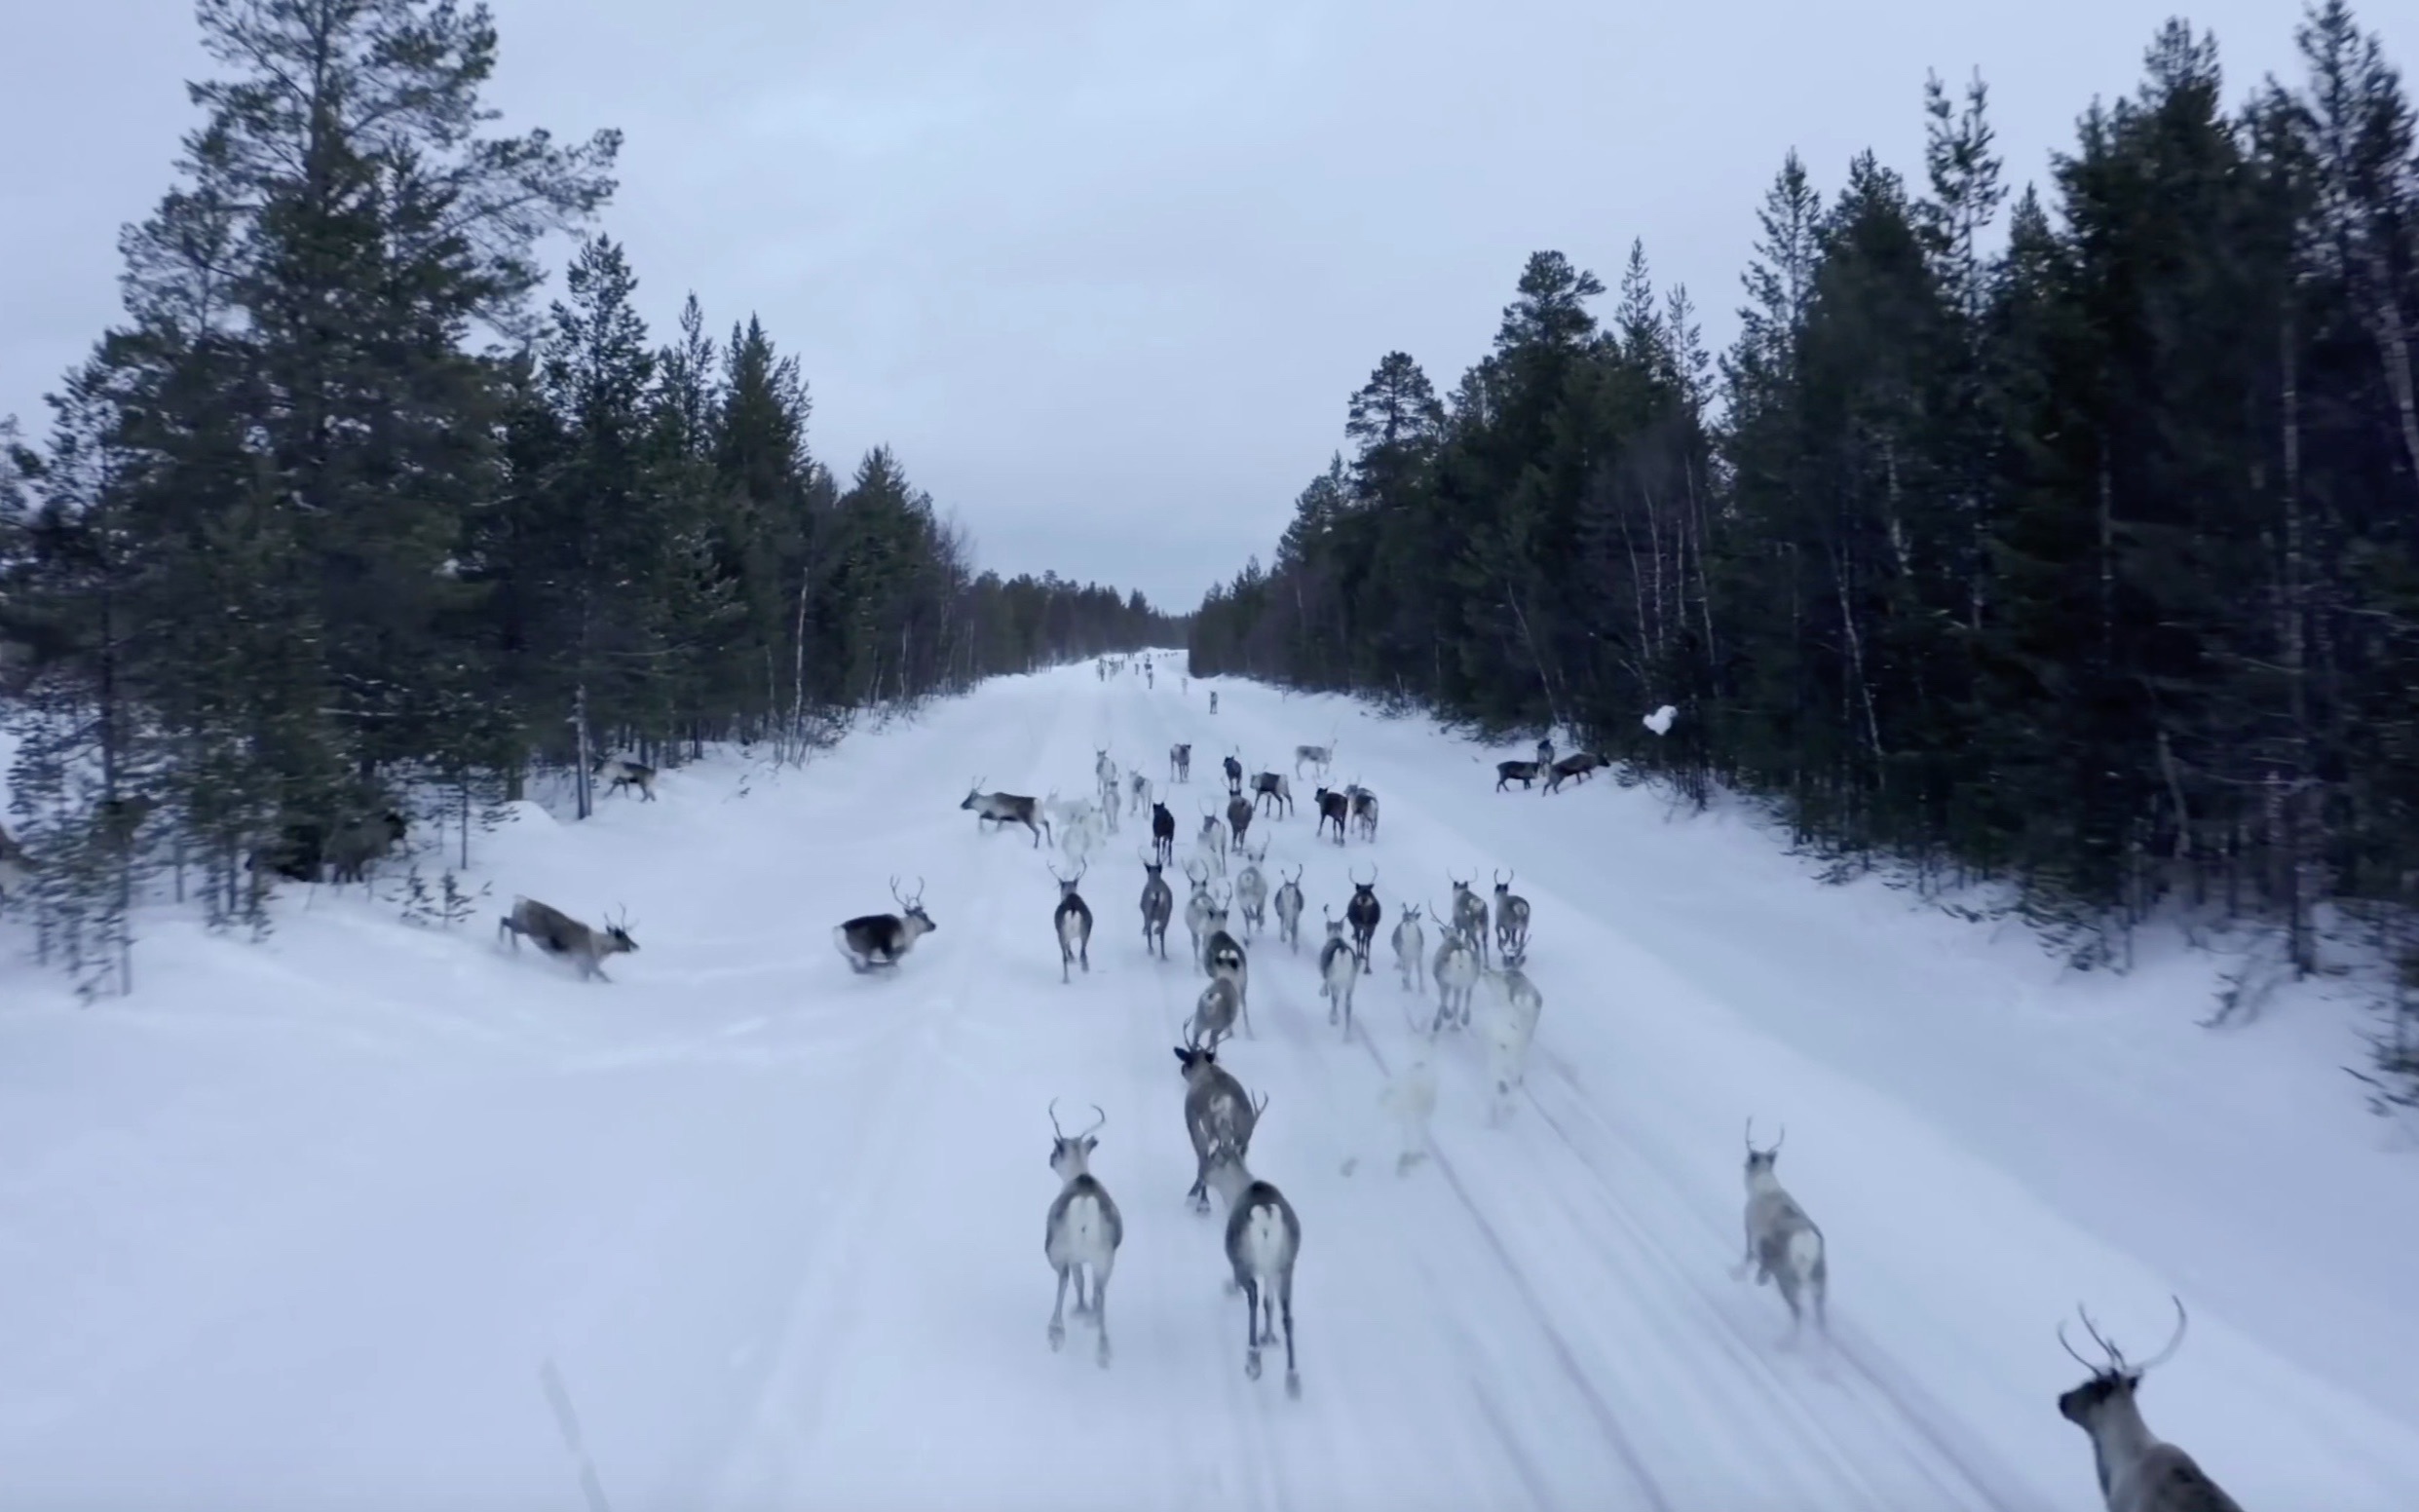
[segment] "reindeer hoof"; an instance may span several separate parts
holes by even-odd
[[[1099,1343],[1096,1355],[1096,1360],[1098,1367],[1104,1370],[1110,1368],[1112,1361],[1112,1352],[1110,1343],[1104,1335]]]
[[[1065,1336],[1063,1325],[1054,1322],[1049,1328],[1047,1335],[1050,1347],[1054,1353],[1062,1349]]]
[[[1262,1375],[1262,1359],[1256,1348],[1247,1354],[1245,1373],[1248,1379],[1257,1380]]]
[[[1230,1278],[1224,1283],[1223,1289],[1227,1296],[1231,1297],[1240,1294],[1240,1285]]]
[[[1289,1371],[1286,1380],[1286,1393],[1289,1399],[1298,1401],[1301,1396],[1301,1385],[1300,1379],[1297,1373]]]

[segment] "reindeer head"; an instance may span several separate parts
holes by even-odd
[[[1325,926],[1331,941],[1341,941],[1345,921],[1335,917],[1331,909],[1323,905],[1322,914]]]
[[[2061,1394],[2057,1401],[2061,1416],[2090,1432],[2112,1402],[2130,1404],[2145,1372],[2171,1358],[2180,1345],[2188,1319],[2179,1298],[2171,1297],[2177,1314],[2177,1328],[2168,1343],[2150,1359],[2136,1364],[2128,1362],[2116,1345],[2099,1332],[2079,1304],[2077,1312],[2091,1338],[2105,1355],[2105,1364],[2097,1364],[2083,1357],[2064,1337],[2062,1321],[2057,1333],[2062,1347],[2093,1375],[2085,1382]]]
[[[1372,904],[1376,903],[1374,888],[1377,878],[1377,869],[1373,866],[1371,878],[1365,883],[1348,872],[1348,878],[1354,889],[1353,904],[1366,901]]]
[[[630,931],[632,926],[624,907],[622,919],[618,922],[609,920],[604,931],[605,941],[600,950],[600,954],[609,954],[636,952],[638,948]]]
[[[1515,872],[1509,875],[1499,873],[1495,875],[1493,887],[1494,893],[1499,899],[1508,895],[1510,882],[1517,876]]]
[[[938,927],[922,907],[922,898],[926,882],[920,875],[916,893],[911,897],[901,895],[896,875],[889,878],[889,887],[894,899],[900,906],[903,916],[919,925],[926,933],[934,930]]]
[[[1398,911],[1398,926],[1417,925],[1422,917],[1422,906],[1417,904],[1404,904]]]
[[[1054,864],[1048,864],[1048,870],[1061,888],[1062,897],[1072,898],[1077,895],[1077,888],[1088,866],[1088,862],[1079,863],[1077,873],[1071,877],[1059,875]]]
[[[1078,1176],[1088,1174],[1088,1156],[1097,1146],[1097,1131],[1105,1125],[1106,1115],[1097,1105],[1093,1105],[1097,1117],[1095,1123],[1077,1135],[1068,1137],[1060,1127],[1055,1113],[1055,1098],[1048,1109],[1055,1136],[1049,1166],[1062,1181],[1070,1181]]]
[[[1174,1053],[1179,1060],[1182,1075],[1190,1081],[1197,1074],[1204,1074],[1217,1068],[1215,1047],[1208,1046],[1179,1045],[1174,1048]]]
[[[1786,1125],[1782,1125],[1778,1136],[1769,1148],[1758,1151],[1753,1141],[1753,1116],[1747,1120],[1745,1135],[1747,1153],[1744,1172],[1747,1183],[1752,1190],[1760,1179],[1772,1179],[1778,1153],[1786,1137]]]
[[[983,779],[978,776],[970,785],[969,792],[961,806],[962,810],[970,810],[976,808],[984,796],[981,785]]]
[[[1472,895],[1472,883],[1475,879],[1465,880],[1456,878],[1449,871],[1448,876],[1457,906],[1462,898]]]

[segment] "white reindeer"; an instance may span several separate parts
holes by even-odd
[[[1076,1284],[1077,1320],[1090,1319],[1097,1329],[1097,1363],[1104,1369],[1111,1365],[1112,1349],[1105,1320],[1105,1293],[1122,1238],[1121,1215],[1106,1189],[1088,1170],[1088,1158],[1097,1146],[1097,1130],[1105,1125],[1106,1115],[1096,1105],[1097,1123],[1075,1137],[1066,1136],[1057,1123],[1054,1099],[1049,1110],[1055,1138],[1049,1165],[1064,1185],[1048,1210],[1045,1228],[1045,1256],[1057,1275],[1057,1300],[1046,1335],[1053,1352],[1063,1347],[1066,1293],[1071,1280]],[[1091,1289],[1087,1303],[1084,1274],[1088,1268]]]
[[[1421,909],[1419,904],[1405,904],[1391,934],[1391,941],[1404,990],[1424,995],[1426,978],[1425,973],[1424,936],[1420,925]]]
[[[1801,1295],[1810,1296],[1818,1326],[1826,1333],[1827,1257],[1823,1234],[1795,1200],[1778,1182],[1774,1167],[1787,1131],[1784,1124],[1773,1146],[1760,1152],[1753,1145],[1752,1116],[1746,1126],[1747,1155],[1744,1174],[1748,1197],[1744,1211],[1745,1257],[1732,1271],[1733,1279],[1743,1278],[1753,1266],[1758,1286],[1775,1282],[1792,1314],[1792,1339],[1795,1338],[1802,1322]]]
[[[1490,1008],[1484,1019],[1493,1099],[1489,1121],[1498,1123],[1513,1110],[1515,1093],[1524,1085],[1528,1059],[1542,1006],[1542,997],[1516,964],[1481,972],[1481,980],[1489,990]]]
[[[1328,937],[1320,950],[1319,968],[1322,980],[1321,995],[1330,999],[1330,1026],[1341,1022],[1345,1040],[1350,1040],[1352,999],[1361,969],[1352,945],[1342,937],[1346,922],[1328,913],[1324,916]]]

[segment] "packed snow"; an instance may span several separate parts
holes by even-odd
[[[2085,1375],[2053,1333],[2078,1304],[2137,1356],[2192,1316],[2181,1349],[2143,1382],[2143,1414],[2249,1508],[2401,1512],[2419,1506],[2419,1166],[2339,1073],[2360,1056],[2353,1006],[2304,993],[2233,1033],[2200,1029],[2219,962],[2153,939],[2128,976],[2071,974],[2019,925],[1963,922],[1875,880],[1827,887],[1743,805],[1695,815],[1608,770],[1555,793],[1493,789],[1495,751],[1339,700],[1166,674],[1153,686],[1083,665],[995,682],[787,769],[726,750],[571,824],[531,803],[473,850],[476,916],[448,927],[401,918],[395,859],[370,888],[290,888],[266,944],[214,935],[166,902],[140,921],[135,996],[76,1005],[18,920],[0,929],[0,1506],[178,1509],[465,1505],[645,1508],[1612,1508],[1896,1512],[2098,1507],[2090,1442],[2055,1406]],[[1067,986],[1051,921],[1069,855],[962,809],[967,786],[1079,799],[1104,748],[1175,809],[1183,862],[1228,753],[1292,776],[1295,746],[1334,735],[1333,775],[1380,797],[1377,840],[1318,841],[1308,775],[1292,817],[1256,819],[1270,879],[1304,868],[1301,949],[1247,931],[1249,1022],[1219,1058],[1267,1108],[1248,1160],[1299,1212],[1299,1401],[1284,1392],[1282,1343],[1254,1381],[1217,1214],[1195,1213],[1178,1046],[1205,981],[1188,958],[1180,871],[1166,963],[1145,954],[1139,914],[1147,812],[1101,836],[1079,886],[1096,928]],[[1533,910],[1526,972],[1543,1000],[1509,1103],[1495,1111],[1489,1057],[1519,1051],[1484,989],[1472,1028],[1421,1037],[1435,1003],[1404,990],[1389,938],[1403,903],[1450,909],[1449,873],[1489,887],[1499,868]],[[1122,1213],[1103,1369],[1085,1317],[1050,1349],[1051,1099],[1072,1135],[1106,1113],[1089,1164]],[[1830,1332],[1794,1334],[1776,1289],[1738,1278],[1749,1117],[1828,1248]],[[638,952],[606,958],[603,983],[495,933],[517,893],[599,925],[626,910]],[[1346,1040],[1320,990],[1320,920],[1374,864],[1383,910]],[[852,972],[832,927],[892,904],[893,876],[938,925],[893,968]],[[1193,743],[1191,783],[1167,781],[1173,741]]]

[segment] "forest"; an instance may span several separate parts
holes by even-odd
[[[569,774],[586,813],[588,771],[608,752],[670,766],[726,740],[793,761],[864,715],[1086,654],[1181,643],[1184,630],[1136,592],[975,570],[967,542],[886,447],[837,470],[812,452],[808,377],[752,318],[718,338],[694,294],[668,341],[646,328],[625,250],[596,227],[613,192],[619,133],[487,135],[498,36],[485,9],[402,0],[199,0],[200,38],[216,72],[189,89],[202,121],[183,140],[174,185],[122,240],[124,314],[52,395],[48,434],[0,423],[0,724],[12,743],[8,832],[31,866],[11,904],[31,914],[42,950],[92,991],[128,989],[132,904],[166,888],[222,925],[266,929],[269,888],[365,825],[456,822],[463,865],[479,823],[546,770]],[[554,299],[542,254],[574,247]]]
[[[1342,450],[1305,486],[1274,553],[1210,591],[1191,624],[1193,668],[1364,695],[1500,738],[1557,727],[1700,806],[1723,790],[1765,804],[1841,876],[1877,866],[1947,899],[1990,881],[2080,968],[2124,968],[2146,920],[2173,919],[2244,954],[2215,1019],[2254,1013],[2263,984],[2375,960],[2383,1012],[2371,1099],[2419,1097],[2418,982],[2419,674],[2419,154],[2409,97],[2383,43],[2338,0],[2322,0],[2298,23],[2299,76],[2228,95],[2213,39],[2178,19],[2157,31],[2132,95],[2090,106],[2043,183],[2016,190],[1995,145],[1984,82],[1926,81],[1924,161],[1912,178],[1863,153],[1828,196],[1792,152],[1763,198],[1735,345],[1710,354],[1687,292],[1656,287],[1640,243],[1612,287],[1557,250],[1531,255],[1489,353],[1443,396],[1410,354],[1388,352],[1347,404]]]

